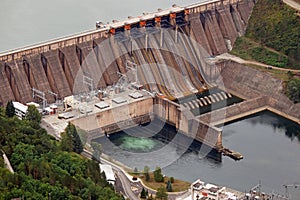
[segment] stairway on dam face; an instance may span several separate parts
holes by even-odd
[[[51,88],[53,88],[54,91],[57,95],[58,93],[58,98],[62,99],[64,97],[69,96],[72,94],[71,87],[70,87],[65,74],[62,68],[60,61],[59,62],[58,52],[56,49],[55,51],[51,51],[44,53],[44,54],[46,61],[47,73],[48,71],[47,77],[50,77],[50,79],[53,79],[53,83],[50,82]]]

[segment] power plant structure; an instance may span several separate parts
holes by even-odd
[[[137,17],[130,17],[123,21],[114,21],[108,24],[97,22],[94,30],[12,51],[0,53],[0,104],[5,105],[11,99],[25,104],[29,102],[39,102],[43,105],[61,101],[71,96],[78,98],[87,94],[78,101],[86,101],[97,97],[99,101],[96,106],[98,110],[90,112],[88,108],[81,107],[77,109],[85,110],[86,115],[72,120],[75,124],[84,129],[89,131],[91,140],[101,133],[110,134],[126,128],[145,123],[157,118],[164,120],[186,135],[206,144],[219,151],[223,150],[222,143],[222,130],[199,118],[202,113],[209,112],[215,104],[230,101],[236,97],[231,93],[226,91],[216,83],[223,65],[211,62],[215,56],[230,51],[237,37],[243,35],[246,29],[248,20],[255,3],[253,0],[214,0],[183,7],[174,5],[168,10],[159,10],[153,13],[145,13]],[[109,100],[104,98],[112,89],[117,95]],[[126,94],[126,98],[117,96],[122,92]],[[124,117],[121,111],[126,106]],[[239,102],[233,100],[230,105]],[[66,107],[73,106],[65,102]],[[117,118],[114,113],[120,113]],[[130,91],[126,91],[130,85]]]

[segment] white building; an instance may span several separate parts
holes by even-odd
[[[106,181],[112,184],[113,185],[114,185],[116,181],[114,173],[112,169],[111,165],[99,164],[101,173],[104,172],[106,177]]]
[[[234,194],[230,192],[226,192],[226,188],[222,186],[218,186],[208,183],[206,183],[206,184],[198,179],[198,180],[193,183],[192,183],[191,187],[192,195],[191,193],[192,200],[236,200],[237,198]]]
[[[12,102],[15,109],[15,114],[18,118],[23,119],[24,119],[25,116],[27,112],[28,108],[29,107],[19,102],[16,102],[14,101]]]

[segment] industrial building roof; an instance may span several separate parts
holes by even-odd
[[[112,100],[112,101],[118,104],[119,104],[123,103],[127,101],[125,98],[121,97],[117,97],[113,99]]]
[[[102,101],[103,102],[100,102],[94,105],[97,107],[101,109],[103,109],[109,107],[109,106],[106,102]]]
[[[133,92],[135,93],[130,93],[129,96],[135,99],[141,98],[144,96],[142,94],[138,92]]]

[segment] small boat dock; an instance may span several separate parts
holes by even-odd
[[[222,148],[218,151],[221,153],[223,154],[221,155],[227,156],[235,160],[239,160],[243,159],[243,157],[241,153],[237,152],[234,151],[226,148]]]

